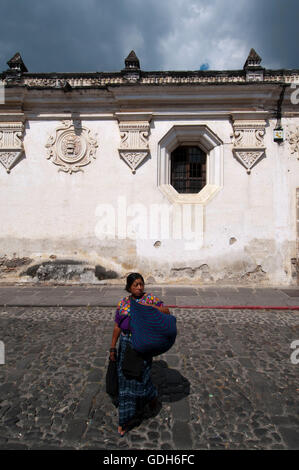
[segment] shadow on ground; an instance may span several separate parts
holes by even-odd
[[[153,361],[151,372],[151,378],[158,391],[158,403],[154,410],[151,409],[148,404],[141,403],[137,403],[138,411],[136,415],[126,427],[126,431],[129,431],[138,426],[146,419],[152,418],[158,415],[161,410],[163,402],[174,402],[182,399],[190,394],[190,382],[178,371],[169,367],[165,361],[160,360],[158,361]]]
[[[158,397],[161,402],[173,402],[178,401],[186,397],[190,394],[190,382],[186,378],[182,376],[180,372],[175,369],[169,367],[165,361],[160,360],[158,361],[153,361],[151,373],[152,380],[158,391]]]

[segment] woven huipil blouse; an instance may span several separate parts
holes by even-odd
[[[131,296],[130,295],[120,300],[118,304],[115,315],[115,321],[122,330],[131,331],[130,324],[130,300]],[[133,299],[137,302],[151,305],[162,306],[164,305],[162,301],[157,297],[151,294],[144,293],[142,297],[138,299]],[[126,316],[126,318],[123,317]]]

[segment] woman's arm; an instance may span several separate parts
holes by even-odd
[[[170,314],[170,312],[168,308],[169,307],[159,306],[154,304],[148,303],[146,301],[145,305],[157,308],[157,309],[163,313]]]
[[[170,312],[168,308],[169,307],[160,306],[152,305],[155,307],[160,311],[163,313],[170,314]]]
[[[115,323],[113,332],[112,337],[111,345],[111,349],[116,349],[116,345],[121,332],[121,328],[118,327],[117,323]],[[110,351],[110,358],[112,361],[116,361],[116,350],[114,351]]]

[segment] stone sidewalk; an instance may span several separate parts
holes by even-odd
[[[147,285],[146,290],[159,296],[177,318],[178,335],[175,345],[168,353],[154,358],[152,374],[162,405],[155,416],[145,415],[141,423],[123,438],[117,435],[118,412],[105,392],[105,379],[116,304],[126,293],[121,285],[80,286],[0,285],[0,341],[5,347],[5,363],[0,365],[0,449],[92,449],[115,450],[146,449],[160,450],[259,449],[299,449],[299,364],[291,360],[292,353],[299,359],[299,354],[291,348],[291,343],[299,341],[299,288],[249,288]]]
[[[299,307],[299,287],[283,287],[267,288],[249,287],[185,286],[155,285],[146,285],[146,291],[152,292],[163,300],[165,305],[181,307],[187,306],[216,307],[222,306],[227,307],[258,306],[283,307]],[[82,306],[114,307],[121,298],[128,294],[121,285],[89,285],[85,286],[79,285],[60,286],[42,285],[0,285],[0,306],[17,306],[28,307],[33,306],[40,307],[63,306],[77,307]]]

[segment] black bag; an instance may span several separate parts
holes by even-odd
[[[134,379],[142,382],[142,375],[144,368],[144,359],[142,355],[136,351],[129,345],[127,345],[124,356],[122,366],[122,371],[124,375],[127,379]]]
[[[112,399],[117,399],[118,397],[118,382],[117,365],[117,361],[113,361],[109,359],[109,362],[106,374],[106,393],[111,396]]]

